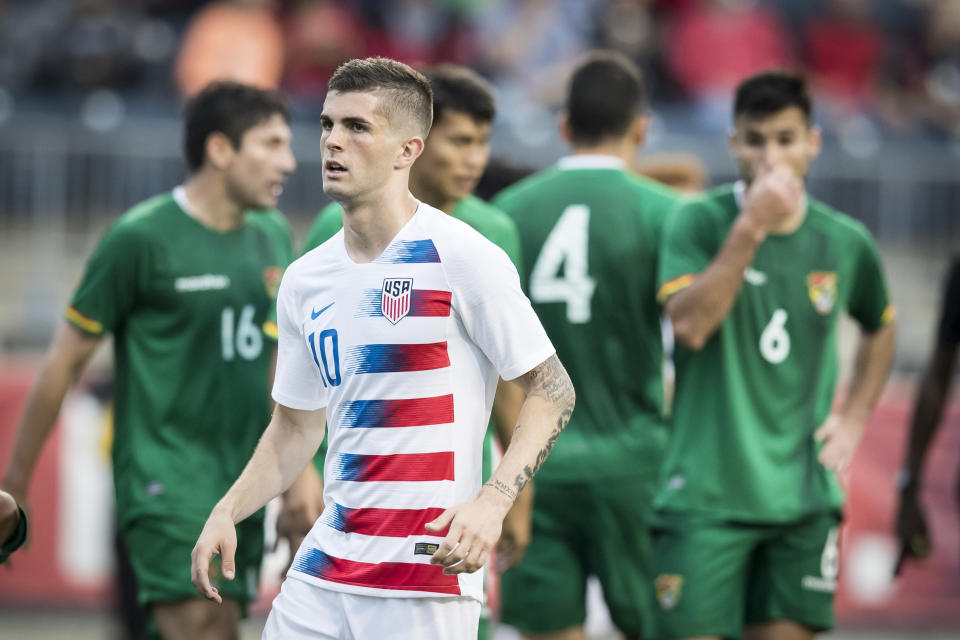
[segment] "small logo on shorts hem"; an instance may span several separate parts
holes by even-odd
[[[429,555],[431,556],[437,552],[439,545],[435,543],[416,543],[415,546],[414,555]]]
[[[677,604],[681,596],[683,581],[683,576],[678,574],[661,574],[656,579],[655,583],[657,599],[662,609],[667,610],[673,609]]]
[[[804,589],[821,592],[832,593],[836,591],[836,579],[817,576],[804,576],[801,581],[801,584]]]

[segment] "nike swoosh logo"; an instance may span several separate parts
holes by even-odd
[[[311,320],[314,320],[332,306],[333,306],[334,302],[331,303],[324,307],[319,311],[311,310]]]

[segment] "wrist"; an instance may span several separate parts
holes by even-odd
[[[492,479],[482,487],[477,497],[484,499],[489,502],[501,511],[502,517],[505,517],[513,505],[516,499],[516,492],[503,483]]]
[[[763,226],[756,222],[754,218],[744,211],[736,219],[733,228],[734,232],[746,238],[756,245],[762,244],[766,238],[767,232]]]
[[[210,518],[227,518],[236,525],[236,515],[234,505],[233,505],[223,500],[217,503],[210,514]]]

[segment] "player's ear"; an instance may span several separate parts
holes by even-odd
[[[418,135],[407,139],[403,141],[401,148],[395,163],[395,169],[402,169],[410,167],[422,153],[424,148],[424,139]]]
[[[650,118],[643,114],[641,114],[634,117],[634,118],[630,125],[629,134],[633,142],[638,146],[642,145],[645,141],[649,127],[650,122]]]
[[[558,130],[563,140],[568,144],[572,144],[573,140],[572,130],[570,125],[569,116],[565,113],[561,113],[558,123]]]
[[[820,128],[814,125],[811,125],[807,134],[808,156],[811,160],[819,155],[822,147],[822,133]]]
[[[206,161],[215,168],[221,170],[225,169],[231,162],[236,152],[232,143],[227,136],[220,132],[213,132],[207,138],[205,144],[205,153]]]

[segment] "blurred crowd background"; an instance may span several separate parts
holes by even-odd
[[[824,155],[814,168],[811,191],[865,222],[883,243],[917,248],[940,269],[960,231],[954,215],[960,201],[960,0],[213,0],[0,0],[0,232],[6,232],[14,265],[1,268],[32,274],[0,285],[7,307],[0,314],[0,349],[40,348],[53,329],[48,299],[62,300],[75,278],[68,276],[106,223],[134,203],[182,180],[179,113],[184,99],[213,78],[228,77],[282,90],[292,102],[299,167],[281,204],[299,230],[325,201],[317,174],[316,122],[329,76],[339,63],[354,56],[386,55],[420,66],[455,61],[478,70],[497,87],[499,111],[494,130],[494,162],[481,196],[526,171],[544,167],[564,152],[555,127],[568,69],[579,54],[598,46],[622,51],[642,65],[649,87],[653,122],[648,147],[652,154],[667,154],[709,185],[733,177],[725,147],[732,88],[743,77],[762,68],[782,67],[806,71],[816,91],[816,118],[828,138]],[[912,370],[920,358],[907,347],[897,364]],[[920,270],[916,277],[933,282],[939,273]],[[936,294],[915,303],[926,310]]]
[[[935,556],[896,585],[889,580],[894,471],[900,463],[915,374],[929,356],[946,266],[960,248],[960,0],[0,0],[0,460],[5,454],[40,353],[46,348],[87,257],[103,229],[129,207],[184,180],[180,114],[184,99],[213,79],[227,77],[281,90],[291,102],[297,167],[280,202],[300,242],[314,215],[327,201],[321,189],[318,118],[328,78],[339,63],[354,57],[385,55],[419,66],[452,61],[476,69],[496,86],[499,108],[493,131],[493,161],[478,194],[485,197],[521,174],[550,165],[565,152],[556,127],[568,72],[579,55],[598,46],[622,51],[640,64],[648,82],[652,122],[647,147],[636,168],[682,179],[691,190],[731,180],[736,170],[726,151],[733,87],[746,75],[768,67],[804,70],[815,90],[815,120],[825,131],[825,148],[810,173],[809,192],[866,223],[878,240],[901,321],[895,374],[854,470],[848,543],[844,551],[849,581],[839,595],[841,626],[960,629],[957,520],[952,498],[960,441],[955,427],[935,455],[930,499],[940,505],[934,517]],[[0,612],[23,606],[109,607],[113,572],[109,472],[103,435],[110,408],[91,380],[74,399],[39,471],[46,519],[58,522],[56,530],[39,531],[15,584],[0,571]],[[109,355],[104,348],[89,378],[109,379]],[[269,593],[284,558],[271,561]],[[947,417],[954,427],[960,422],[956,407]]]

